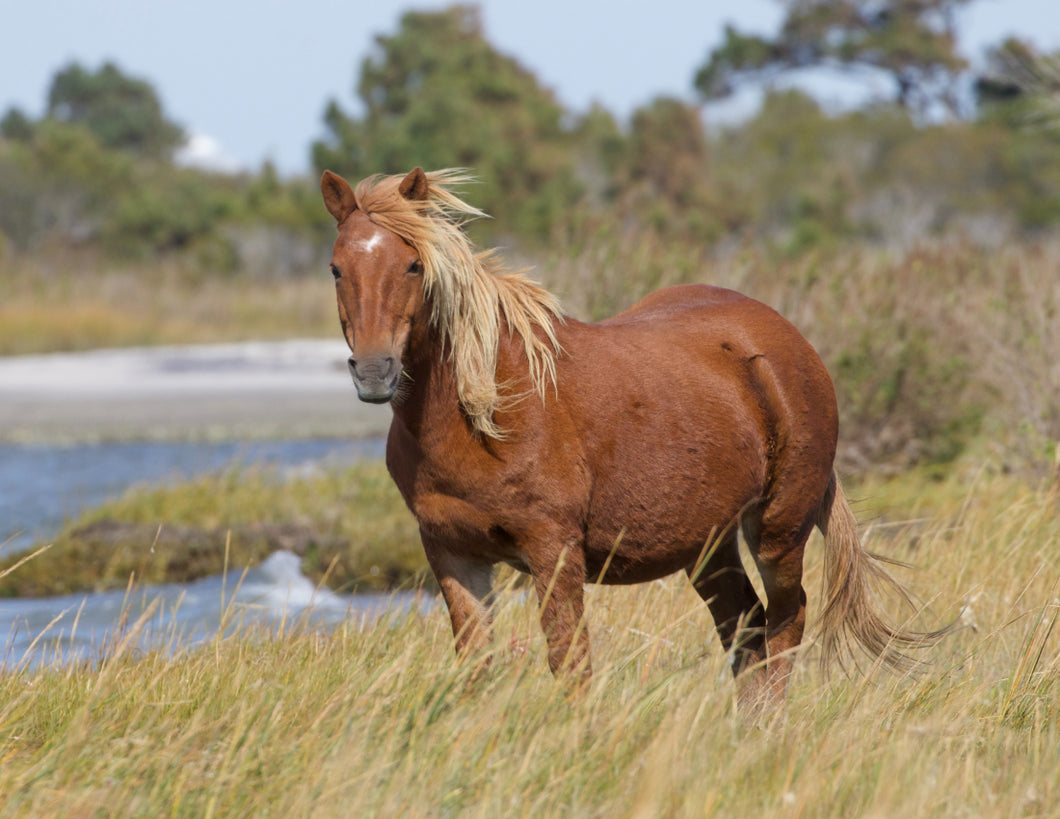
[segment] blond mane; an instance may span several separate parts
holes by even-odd
[[[494,414],[519,397],[507,394],[509,385],[498,384],[496,370],[502,315],[510,331],[522,339],[533,390],[543,399],[549,384],[556,386],[555,356],[560,350],[553,323],[563,319],[557,299],[521,272],[506,269],[492,251],[477,252],[462,228],[467,221],[485,214],[457,197],[451,188],[472,179],[461,169],[448,169],[426,173],[430,191],[426,200],[407,199],[398,192],[403,175],[369,177],[355,186],[356,205],[373,223],[402,237],[418,251],[424,266],[424,288],[432,307],[431,321],[451,350],[457,395],[475,430],[494,438],[504,438],[504,431],[494,422]]]

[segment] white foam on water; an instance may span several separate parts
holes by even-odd
[[[236,602],[260,605],[271,617],[289,617],[310,608],[322,612],[346,611],[350,605],[350,599],[341,597],[325,587],[319,587],[301,572],[301,559],[292,552],[280,550],[269,556],[241,585],[235,598]]]

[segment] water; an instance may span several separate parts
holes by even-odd
[[[325,628],[346,620],[368,622],[392,612],[427,611],[435,604],[429,596],[412,593],[357,595],[340,595],[316,586],[300,572],[300,558],[289,552],[279,551],[251,571],[232,571],[223,577],[212,577],[189,583],[147,587],[127,597],[126,592],[86,593],[49,598],[0,600],[0,635],[7,635],[0,661],[2,669],[97,660],[129,648],[173,651],[202,644],[216,636],[225,623],[229,630],[254,623],[273,625],[283,623]]]
[[[0,663],[5,667],[98,658],[130,633],[133,646],[174,648],[211,639],[222,626],[224,608],[233,623],[303,620],[325,627],[349,618],[375,618],[387,610],[432,606],[432,600],[411,595],[337,595],[326,589],[318,589],[301,574],[298,557],[279,551],[240,580],[242,571],[188,583],[143,588],[127,600],[124,592],[96,593],[37,599],[0,600],[0,642],[4,650]],[[383,455],[384,441],[375,439],[357,441],[325,440],[207,443],[120,443],[55,447],[40,445],[0,445],[0,538],[8,538],[6,551],[21,550],[55,535],[65,521],[136,484],[179,480],[242,463],[270,465],[296,473]],[[124,630],[153,605],[152,614],[135,633]]]
[[[0,552],[21,551],[58,533],[65,521],[78,517],[79,513],[118,495],[133,484],[182,480],[237,464],[269,464],[293,470],[308,469],[327,463],[348,463],[361,458],[377,458],[382,456],[386,445],[382,439],[349,440],[312,439],[306,440],[239,442],[140,442],[89,444],[65,446],[0,444],[0,543],[6,542]]]

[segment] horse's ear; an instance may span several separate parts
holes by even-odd
[[[329,170],[325,170],[321,179],[321,191],[325,206],[338,223],[344,221],[357,207],[356,199],[353,191],[345,179]]]
[[[427,176],[421,167],[417,166],[405,176],[399,186],[399,192],[405,199],[422,201],[428,199],[429,185]]]

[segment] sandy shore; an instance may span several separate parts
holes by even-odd
[[[0,442],[79,442],[109,440],[153,440],[384,435],[390,423],[391,410],[358,402],[346,368],[348,351],[342,341],[298,340],[290,341],[103,350],[0,358]]]

